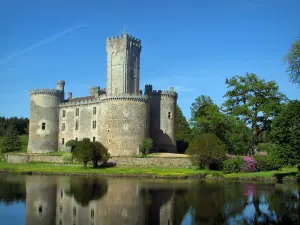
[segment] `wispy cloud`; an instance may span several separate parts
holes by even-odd
[[[194,90],[192,88],[188,88],[180,85],[175,85],[173,86],[175,90],[175,91],[180,92],[191,92]]]
[[[8,60],[17,56],[19,56],[27,53],[43,45],[45,45],[54,41],[74,31],[87,26],[88,24],[89,23],[85,23],[70,27],[62,31],[61,32],[44,39],[45,40],[40,41],[36,43],[31,46],[17,52],[0,59],[0,65],[7,61]]]

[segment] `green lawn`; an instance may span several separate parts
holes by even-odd
[[[0,171],[8,171],[14,173],[23,173],[34,172],[64,174],[95,174],[118,175],[142,175],[165,176],[180,176],[203,175],[208,175],[207,178],[222,177],[226,179],[249,178],[275,178],[276,175],[283,175],[288,176],[292,174],[297,174],[297,168],[285,168],[280,171],[259,172],[249,173],[244,173],[228,174],[224,175],[222,171],[214,171],[194,169],[180,168],[160,168],[156,167],[152,168],[130,168],[120,167],[100,168],[94,169],[90,167],[85,169],[81,166],[76,165],[68,166],[63,165],[59,164],[43,163],[15,164],[10,164],[1,162],[0,165]]]

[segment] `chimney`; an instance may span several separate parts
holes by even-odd
[[[68,92],[68,100],[71,100],[72,98],[72,92]]]

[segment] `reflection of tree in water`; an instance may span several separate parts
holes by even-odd
[[[26,198],[26,191],[25,182],[20,180],[19,179],[15,181],[10,179],[6,177],[0,177],[0,203],[9,204],[11,204],[15,202],[25,202]]]
[[[79,177],[72,177],[70,185],[70,190],[66,191],[66,195],[73,196],[75,200],[83,206],[87,206],[91,200],[98,200],[102,198],[106,193],[108,188],[108,184],[106,179],[102,179],[91,177],[83,177],[85,178]]]
[[[293,225],[300,224],[300,217],[299,196],[299,187],[297,187],[293,190],[294,189],[284,190],[276,189],[274,194],[268,200],[270,207],[271,210],[274,210],[277,215],[278,224],[286,224]]]

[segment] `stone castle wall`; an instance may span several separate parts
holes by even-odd
[[[56,90],[48,89],[42,89],[38,90],[32,90],[30,93],[30,112],[29,135],[28,152],[36,153],[40,153],[51,152],[56,151],[58,147],[58,117],[60,96],[60,92]]]
[[[134,155],[139,153],[139,146],[145,138],[149,137],[149,105],[148,101],[143,98],[138,101],[134,101],[135,99],[128,98],[123,100],[115,100],[105,101],[101,104],[99,114],[99,127],[98,134],[100,141],[103,145],[107,147],[111,155]]]
[[[154,145],[157,150],[169,152],[176,152],[176,109],[177,95],[175,92],[171,92],[153,91],[151,94],[151,135],[154,141]]]
[[[184,158],[174,157],[175,158],[167,157],[140,158],[132,156],[116,156],[109,159],[109,163],[110,162],[116,163],[117,166],[122,167],[151,167],[174,168],[188,168],[192,167],[191,161],[188,157]],[[7,154],[6,158],[9,163],[16,163],[39,162],[46,162],[59,163],[63,163],[62,157],[58,156],[41,155],[27,154]]]

